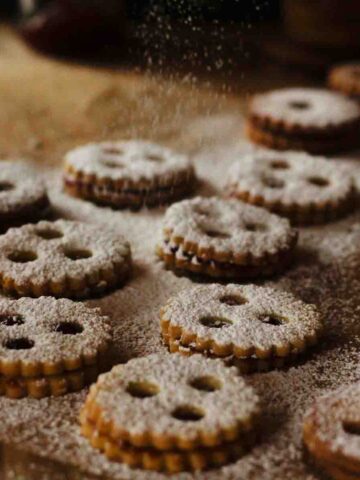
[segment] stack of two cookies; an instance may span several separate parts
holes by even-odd
[[[101,376],[96,384],[92,386],[81,415],[81,427],[83,435],[88,438],[92,446],[103,451],[110,460],[122,462],[133,467],[172,473],[184,471],[203,470],[212,467],[219,467],[242,455],[254,440],[254,427],[259,414],[259,400],[254,392],[237,373],[236,369],[227,367],[219,360],[211,360],[199,355],[187,359],[179,355],[167,355],[157,354],[142,358],[130,360],[127,364],[114,367],[112,371]]]

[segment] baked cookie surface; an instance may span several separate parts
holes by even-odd
[[[84,223],[61,220],[53,222],[42,221],[37,224],[29,224],[19,228],[10,229],[6,234],[0,237],[0,284],[5,293],[21,296],[30,296],[37,297],[50,294],[56,297],[72,297],[81,298],[101,293],[124,283],[130,274],[131,266],[131,250],[127,241],[121,237]]]
[[[8,228],[15,225],[25,223],[45,217],[49,213],[50,205],[45,186],[42,180],[36,177],[34,173],[24,164],[20,162],[8,161],[1,161],[0,166],[0,215],[1,231],[4,232]]]
[[[356,199],[354,181],[351,175],[338,165],[322,157],[315,157],[304,153],[294,152],[281,152],[260,150],[243,156],[232,165],[229,171],[225,189],[226,193],[245,202],[264,207],[271,211],[287,217],[293,222],[298,224],[319,223],[334,219],[355,208]]]
[[[328,83],[330,87],[356,99],[356,100],[360,100],[360,63],[354,63],[350,63],[336,66],[331,69],[328,76]]]
[[[330,153],[355,148],[358,144],[358,137],[360,125],[360,108],[356,102],[339,93],[328,91],[324,89],[298,88],[288,88],[255,95],[250,103],[247,133],[250,139],[255,142],[271,148],[282,150],[305,150],[311,153]]]
[[[290,226],[288,221],[270,213],[263,209],[235,200],[225,200],[215,197],[207,198],[197,197],[191,200],[186,200],[175,204],[168,208],[164,217],[161,240],[157,248],[157,253],[167,266],[176,270],[183,270],[211,277],[238,278],[244,278],[270,275],[285,268],[290,259],[297,240],[297,233]]]
[[[132,140],[134,141],[110,142],[85,145],[70,152],[66,155],[65,162],[64,185],[67,193],[102,204],[120,208],[139,208],[143,206],[155,206],[171,202],[186,195],[193,187],[195,179],[194,169],[188,157],[177,153],[167,148],[149,142]]]

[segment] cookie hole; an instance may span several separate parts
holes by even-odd
[[[130,395],[136,398],[145,398],[152,397],[158,394],[159,390],[158,386],[154,384],[149,382],[144,381],[142,382],[130,382],[126,390]]]
[[[162,156],[155,154],[147,154],[145,159],[151,162],[162,162],[164,160]]]
[[[114,146],[112,147],[104,147],[102,150],[104,154],[111,155],[123,155],[124,153],[122,149]]]
[[[326,179],[322,177],[311,177],[307,179],[309,183],[318,187],[325,187],[329,185],[329,181]]]
[[[75,335],[79,334],[83,332],[83,327],[79,324],[76,322],[60,322],[56,327],[55,331],[59,333],[61,333],[65,335]]]
[[[57,230],[53,229],[44,229],[42,230],[38,230],[36,233],[39,237],[45,240],[49,240],[61,238],[63,237],[63,233]]]
[[[259,232],[267,230],[265,226],[266,225],[249,222],[244,225],[245,230],[251,232]]]
[[[92,252],[88,250],[84,249],[77,249],[73,248],[75,249],[69,249],[65,251],[65,256],[70,259],[74,261],[85,259],[92,257]]]
[[[232,325],[232,321],[229,320],[225,318],[212,316],[205,316],[207,317],[203,317],[200,319],[200,323],[204,326],[210,328],[221,328],[226,327]]]
[[[216,377],[210,376],[202,376],[194,379],[189,383],[191,387],[192,387],[198,390],[206,392],[213,392],[220,389],[221,387],[221,383]]]
[[[120,169],[125,168],[124,164],[119,161],[111,160],[102,160],[102,162],[101,162],[105,167],[113,169]]]
[[[292,101],[290,102],[289,103],[289,107],[295,110],[306,110],[310,108],[310,103],[309,103],[305,101]]]
[[[273,314],[267,315],[266,314],[262,316],[258,319],[263,323],[268,324],[274,326],[280,326],[284,324],[284,322],[281,318],[276,316],[277,315],[271,315]]]
[[[282,180],[272,177],[267,177],[262,179],[262,181],[264,185],[265,186],[272,189],[278,189],[283,188],[285,184],[284,183]]]
[[[225,295],[219,299],[220,302],[225,304],[229,306],[236,306],[243,305],[248,302],[247,301],[247,300],[239,295]]]
[[[355,435],[360,436],[360,423],[346,422],[344,423],[343,424],[343,428],[345,432],[351,435]]]
[[[34,341],[24,337],[25,338],[21,338],[11,339],[6,342],[5,345],[6,348],[12,350],[24,350],[33,348],[34,345]]]
[[[15,315],[9,314],[0,314],[0,324],[6,326],[11,326],[20,325],[24,324],[25,321],[23,316],[21,315],[13,314]]]
[[[272,169],[279,170],[284,170],[289,169],[289,165],[286,161],[282,160],[274,160],[270,162],[270,166]]]
[[[214,230],[208,230],[204,232],[208,237],[213,238],[226,239],[230,238],[230,235],[224,232],[222,232]]]
[[[200,409],[196,407],[188,405],[183,405],[178,407],[172,412],[172,416],[178,420],[182,421],[186,421],[193,422],[201,420],[204,416],[204,412]]]
[[[37,259],[37,255],[35,252],[22,250],[23,251],[16,251],[11,253],[8,257],[9,260],[16,263],[26,263],[34,261]]]
[[[0,192],[8,191],[13,189],[15,188],[14,185],[9,182],[0,182]]]

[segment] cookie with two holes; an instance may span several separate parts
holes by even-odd
[[[43,398],[51,395],[58,396],[74,391],[79,391],[86,385],[96,380],[98,374],[106,367],[108,351],[112,337],[109,319],[101,314],[100,309],[89,308],[82,304],[66,299],[57,299],[50,297],[42,297],[38,299],[22,298],[18,300],[0,299],[0,395],[15,399],[24,397]]]
[[[99,377],[98,382],[92,386],[80,416],[82,434],[89,439],[92,446],[103,451],[110,460],[122,462],[132,467],[174,473],[185,471],[193,471],[219,467],[237,458],[246,452],[254,441],[255,429],[260,411],[259,400],[253,390],[233,368],[227,367],[219,360],[211,360],[197,354],[187,359],[180,355],[169,355],[155,354],[143,358],[133,359],[126,364],[114,367],[112,371]]]
[[[316,154],[333,153],[355,149],[360,145],[360,108],[357,102],[340,93],[329,91],[324,89],[302,88],[288,88],[257,94],[250,101],[247,126],[247,134],[250,140],[257,144],[276,150],[301,150]]]
[[[195,274],[203,277],[225,279],[245,279],[270,276],[283,271],[291,261],[297,241],[297,233],[290,225],[288,220],[270,213],[264,209],[247,204],[234,199],[226,200],[215,197],[207,198],[197,197],[191,200],[184,200],[169,207],[165,214],[161,235],[156,251],[167,267],[179,273]]]
[[[160,319],[162,337],[171,352],[178,352],[187,355],[198,353],[214,358],[222,358],[229,364],[235,365],[244,373],[282,367],[293,362],[318,342],[322,332],[322,320],[316,307],[305,303],[291,294],[283,291],[249,284],[243,286],[232,284],[226,285],[212,284],[185,290],[168,300],[161,310]]]
[[[108,142],[85,145],[69,152],[65,157],[64,185],[65,191],[74,196],[99,204],[117,208],[139,209],[144,206],[153,207],[173,202],[188,195],[194,187],[195,179],[194,169],[188,157],[177,153],[167,148],[149,142],[132,140],[134,141]]]
[[[225,189],[227,195],[251,204],[263,207],[282,216],[288,217],[293,224],[305,224],[322,223],[337,219],[356,208],[357,198],[354,178],[348,173],[340,163],[325,158],[294,151],[279,152],[268,150],[260,150],[244,155],[233,164],[229,171]]]
[[[313,463],[335,480],[351,480],[360,478],[360,444],[359,440],[360,426],[360,381],[345,388],[341,388],[316,400],[311,408],[305,416],[303,428],[303,437],[305,446]]]

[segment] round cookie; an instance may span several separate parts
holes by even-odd
[[[5,161],[0,161],[0,216],[1,232],[5,231],[11,226],[17,225],[31,221],[40,219],[49,213],[50,206],[45,186],[43,182],[35,176],[31,170],[25,165],[19,162]]]
[[[195,178],[193,166],[187,156],[176,153],[169,149],[153,143],[142,141],[123,141],[121,142],[107,142],[87,145],[77,148],[66,155],[65,162],[64,185],[66,191],[75,196],[117,208],[139,208],[143,206],[156,206],[174,201],[187,195],[193,187]]]
[[[231,166],[225,190],[229,195],[249,203],[264,207],[271,211],[290,218],[293,223],[304,224],[325,222],[337,218],[355,206],[355,188],[353,178],[338,165],[321,157],[314,157],[304,153],[288,151],[282,152],[260,150],[245,155]]]
[[[165,355],[157,354],[132,360],[126,364],[114,367],[111,372],[100,376],[97,383],[92,386],[81,415],[82,432],[91,439],[96,434],[114,444],[122,451],[127,448],[131,448],[140,455],[149,450],[158,455],[178,454],[182,460],[201,451],[207,455],[218,447],[247,445],[255,422],[259,414],[259,400],[254,392],[237,373],[236,369],[227,367],[219,360],[211,360],[197,354],[187,359],[179,355]]]
[[[303,431],[304,442],[311,456],[324,470],[332,474],[334,478],[359,478],[360,472],[360,382],[346,388],[342,388],[317,400],[305,417]]]
[[[232,284],[225,286],[213,284],[182,291],[175,297],[171,298],[161,310],[161,330],[166,343],[171,344],[177,341],[180,346],[215,357],[233,357],[237,359],[268,360],[276,360],[280,358],[295,357],[317,342],[322,330],[322,322],[319,313],[313,305],[306,304],[287,292],[251,285],[240,286]]]
[[[359,144],[360,118],[360,108],[357,103],[341,94],[321,89],[301,88],[288,88],[255,95],[252,100],[249,107],[249,118],[247,132],[250,139],[255,142],[271,148],[282,150],[305,150],[311,153],[329,153],[351,149]]]
[[[328,78],[328,83],[330,87],[352,97],[357,100],[360,100],[360,63],[347,63],[349,64],[338,65],[332,68],[329,73]]]
[[[42,297],[37,299],[23,298],[16,300],[0,298],[0,394],[16,398],[28,395],[39,398],[51,394],[60,395],[68,391],[81,389],[88,378],[96,378],[97,369],[103,362],[105,354],[109,347],[112,336],[108,318],[101,315],[99,309],[91,309],[82,304],[66,299],[56,299],[52,297]]]
[[[236,200],[224,200],[216,197],[208,198],[198,197],[191,200],[186,200],[176,203],[167,209],[164,219],[161,240],[157,247],[157,254],[165,262],[166,266],[177,271],[191,273],[220,278],[251,278],[271,275],[281,271],[288,265],[297,241],[297,232],[291,228],[288,220],[281,218],[262,209]]]
[[[6,293],[21,296],[30,296],[37,297],[45,295],[51,295],[57,297],[69,297],[82,298],[101,293],[124,283],[130,274],[131,268],[131,252],[129,244],[121,237],[105,231],[94,226],[72,221],[59,220],[54,222],[42,221],[35,225],[29,224],[19,228],[10,229],[5,235],[0,236],[0,286]]]

